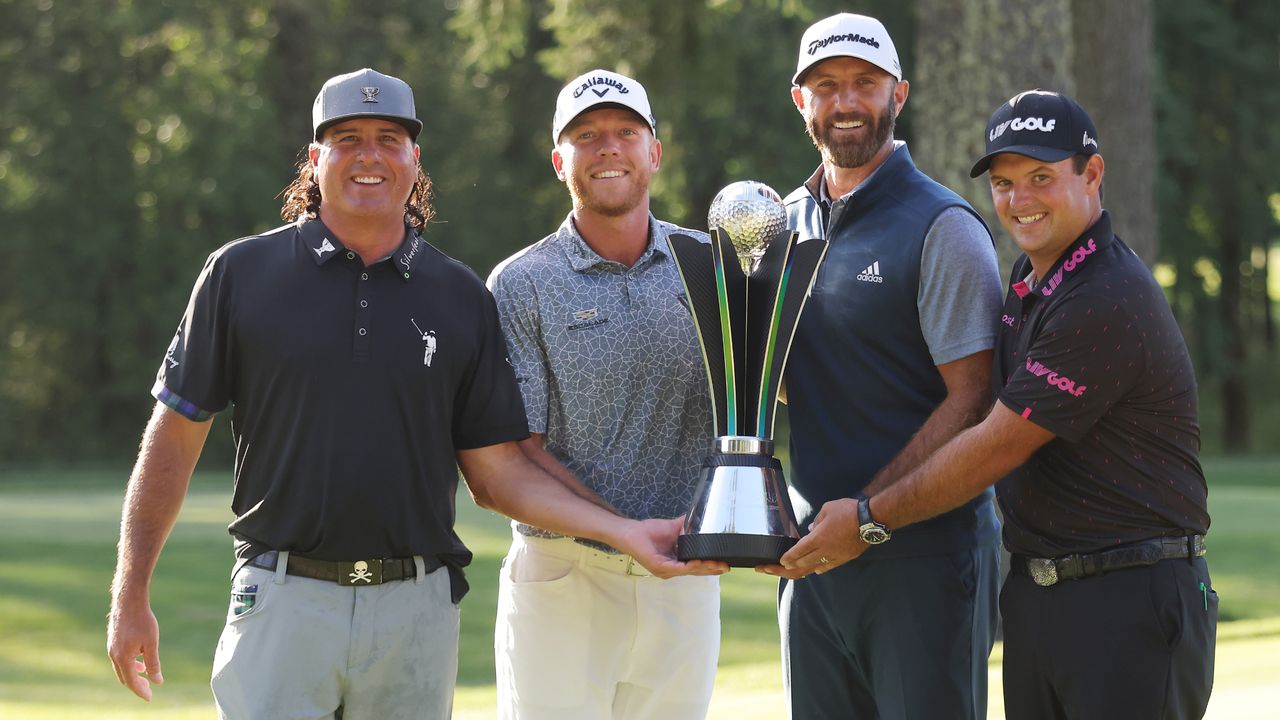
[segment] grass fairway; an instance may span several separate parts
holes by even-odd
[[[161,623],[163,664],[167,681],[149,707],[118,686],[105,655],[104,623],[125,473],[7,473],[0,478],[0,718],[28,720],[159,718],[170,720],[213,717],[207,682],[213,649],[225,612],[231,546],[226,531],[229,478],[221,473],[199,475],[160,562],[153,588],[153,606]],[[1280,529],[1273,519],[1280,516],[1280,460],[1205,464],[1212,485],[1210,559],[1225,621],[1219,629],[1216,688],[1209,718],[1270,718],[1280,700]],[[723,648],[711,718],[743,720],[785,717],[780,687],[772,579],[737,570],[723,580]],[[496,571],[507,544],[508,527],[501,518],[477,509],[466,499],[460,502],[460,530],[477,557],[469,574],[473,590],[464,602],[459,685],[455,718],[493,718],[492,620],[496,598]],[[999,717],[999,647],[992,663],[992,717]]]

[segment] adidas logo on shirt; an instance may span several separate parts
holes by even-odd
[[[870,265],[860,274],[855,277],[860,281],[876,283],[883,283],[884,281],[880,273],[879,261],[875,261]]]

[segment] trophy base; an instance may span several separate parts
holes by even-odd
[[[784,536],[729,533],[698,533],[678,535],[676,547],[678,559],[682,561],[699,560],[713,560],[726,562],[732,567],[753,567],[760,565],[777,564],[781,556],[798,542],[797,538]]]

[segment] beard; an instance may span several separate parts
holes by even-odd
[[[614,193],[609,196],[594,191],[590,186],[591,178],[572,173],[566,176],[569,191],[575,207],[583,209],[605,217],[620,217],[629,213],[641,204],[648,191],[648,177],[644,176],[640,168],[635,168],[627,175],[628,187],[621,193]]]
[[[820,125],[816,117],[811,115],[807,123],[807,130],[814,144],[825,160],[840,168],[858,168],[870,162],[893,134],[896,119],[894,105],[891,99],[878,117],[857,113],[844,113],[832,115],[827,125]],[[868,131],[862,139],[835,139],[835,129],[829,123],[852,120],[864,122]]]

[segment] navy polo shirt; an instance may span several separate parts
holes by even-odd
[[[251,557],[266,549],[286,550],[317,559],[344,560],[379,557],[434,556],[458,569],[472,558],[454,531],[457,472],[454,452],[528,437],[524,408],[506,352],[493,298],[473,271],[435,249],[408,227],[403,244],[387,259],[367,267],[318,219],[232,242],[209,256],[158,375],[153,395],[193,421],[206,419],[231,404],[235,448],[234,520],[229,526],[239,558]]]
[[[1005,521],[1004,536],[1009,551],[1040,557],[1056,557],[1161,536],[1207,532],[1207,485],[1200,465],[1197,385],[1186,345],[1162,291],[1143,262],[1112,232],[1109,215],[1105,214],[1066,250],[1049,271],[1032,286],[1027,280],[1031,266],[1025,255],[1015,263],[998,336],[995,386],[1001,403],[1057,436],[996,486]]]

